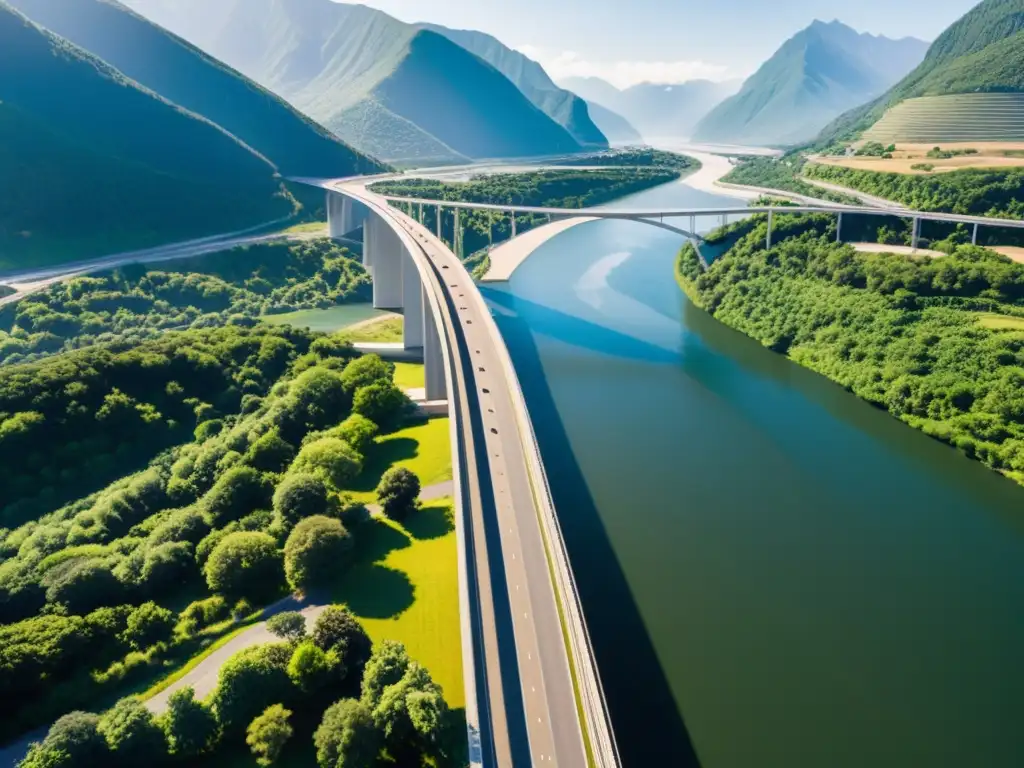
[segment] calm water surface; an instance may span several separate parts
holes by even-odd
[[[687,302],[672,278],[678,237],[632,222],[598,222],[571,230],[540,249],[505,286],[486,290],[523,382],[580,586],[625,764],[717,768],[1024,766],[1024,490],[724,326]],[[618,204],[713,207],[733,201],[672,183]]]

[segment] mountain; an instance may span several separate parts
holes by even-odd
[[[266,159],[220,127],[157,96],[98,59],[28,20],[4,2],[0,4],[0,268],[7,269],[96,255],[253,226],[289,215],[295,205]]]
[[[818,142],[828,143],[836,139],[855,136],[879,120],[888,110],[914,98],[969,94],[1024,92],[1024,0],[984,0],[948,28],[935,40],[918,66],[879,98],[850,110],[824,129]],[[985,98],[974,98],[980,107],[985,102]]]
[[[610,142],[617,144],[638,144],[643,143],[643,137],[627,120],[615,112],[602,106],[595,102],[586,101],[590,116]]]
[[[114,0],[8,0],[9,4],[40,25],[102,59],[128,77],[174,103],[211,120],[269,159],[283,175],[337,177],[376,172],[382,166],[362,155],[278,97]]]
[[[489,63],[519,88],[522,93],[537,107],[568,131],[583,147],[594,148],[607,147],[608,141],[589,113],[586,102],[575,94],[558,87],[550,78],[540,64],[517,51],[510,49],[492,36],[478,31],[452,29],[438,25],[421,23],[417,26],[440,34]]]
[[[596,103],[622,116],[647,139],[689,137],[697,123],[716,105],[736,91],[738,84],[732,81],[720,83],[704,80],[695,80],[677,84],[642,83],[621,91],[600,78],[571,78],[563,81],[563,85],[589,101]]]
[[[920,63],[928,45],[912,37],[898,40],[858,32],[837,21],[826,23],[816,21],[788,41],[745,82],[739,92],[716,107],[697,126],[694,136],[696,140],[754,145],[758,144],[777,145],[795,144],[811,139],[830,121],[847,109],[876,97]]]
[[[439,33],[402,22],[365,6],[336,3],[324,0],[132,0],[128,4],[174,31],[285,99],[357,148],[386,160],[408,163],[449,162],[470,158],[515,157],[574,152],[582,148],[569,132],[536,106],[496,68]]]

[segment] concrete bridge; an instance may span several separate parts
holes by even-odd
[[[898,215],[913,220],[913,243],[917,245],[922,220],[972,224],[975,241],[980,225],[1024,228],[1024,221],[836,205],[669,210],[573,209],[478,204],[381,196],[369,190],[367,185],[393,176],[334,181],[299,180],[326,189],[330,236],[342,239],[362,228],[364,264],[373,277],[373,305],[404,313],[404,348],[423,352],[428,400],[448,400],[452,432],[464,665],[471,764],[486,766],[549,764],[585,768],[590,754],[598,768],[615,768],[620,764],[612,728],[577,591],[524,398],[505,344],[478,289],[456,254],[461,236],[460,211],[489,210],[511,217],[513,238],[491,251],[492,266],[485,279],[504,280],[540,245],[565,230],[598,219],[628,219],[672,231],[698,242],[697,220],[709,218],[725,225],[731,216],[768,215],[767,245],[771,247],[774,213],[826,213],[838,217],[837,237],[841,237],[843,215]],[[541,213],[549,222],[517,237],[516,215]],[[442,241],[440,221],[444,209],[452,209],[455,253]],[[436,207],[438,228],[431,233],[422,225],[427,205]]]
[[[374,306],[401,311],[405,318],[404,347],[423,350],[428,400],[448,399],[452,438],[466,708],[472,766],[552,765],[585,768],[592,763],[600,768],[617,768],[620,762],[579,599],[523,395],[504,342],[483,299],[462,263],[440,238],[366,188],[367,178],[344,182],[301,180],[326,189],[330,235],[341,238],[362,227],[364,264],[373,277]]]

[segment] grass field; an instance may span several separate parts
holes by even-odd
[[[328,223],[324,221],[310,222],[296,224],[281,231],[281,234],[314,234],[328,236]]]
[[[374,492],[384,472],[392,466],[404,467],[415,473],[419,478],[423,488],[452,478],[452,456],[449,432],[449,418],[437,417],[377,438],[374,446],[367,454],[363,472],[352,485],[353,496],[362,503],[375,502]]]
[[[420,363],[396,362],[394,378],[395,383],[400,389],[405,390],[412,388],[421,388],[425,387],[425,372],[424,365]]]
[[[389,314],[379,319],[360,323],[357,327],[347,330],[344,335],[348,339],[354,342],[373,342],[390,343],[402,341],[404,324],[402,317]]]
[[[946,142],[937,144],[921,143],[897,143],[892,158],[865,156],[839,157],[815,156],[812,161],[823,164],[840,166],[856,170],[902,173],[912,175],[925,175],[972,168],[1024,167],[1024,142]],[[976,149],[978,153],[942,159],[928,158],[927,153],[938,145],[944,150]],[[932,164],[932,170],[913,169],[913,165]]]
[[[260,316],[262,321],[276,325],[289,325],[306,328],[316,331],[329,333],[372,320],[382,314],[381,310],[374,309],[369,303],[360,303],[335,306],[322,309],[301,310],[287,313]]]
[[[995,330],[1024,330],[1024,318],[994,313],[982,313],[978,315],[978,321],[983,327]]]
[[[331,601],[347,604],[376,642],[387,639],[404,642],[412,658],[424,665],[443,688],[447,702],[455,709],[464,706],[458,590],[456,537],[452,520],[452,504],[449,498],[427,503],[402,525],[378,515],[356,529],[358,559],[330,590]]]

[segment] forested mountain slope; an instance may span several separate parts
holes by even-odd
[[[268,160],[217,126],[154,95],[89,54],[33,24],[7,4],[0,2],[0,201],[0,269],[86,257],[174,240],[240,229],[289,215],[295,207]]]
[[[811,139],[830,121],[845,110],[876,97],[919,63],[925,52],[926,43],[913,38],[896,40],[860,33],[836,21],[827,24],[816,21],[788,41],[744,83],[739,93],[718,105],[697,126],[694,137],[699,140],[749,144],[794,144]]]
[[[280,95],[357,148],[378,153],[383,159],[403,162],[456,161],[470,157],[525,156],[578,151],[580,145],[572,135],[527,99],[516,86],[491,65],[440,34],[409,25],[368,7],[321,0],[205,0],[201,3],[186,0],[175,10],[153,0],[131,0],[132,7],[178,26],[171,29],[203,46],[205,50]],[[210,15],[214,29],[203,28],[203,15]]]
[[[343,176],[378,171],[381,165],[357,152],[278,97],[114,0],[10,0],[11,5],[39,24],[98,57],[132,79],[178,105],[207,117],[248,144],[273,162],[284,176]]]
[[[1024,6],[1024,0],[984,0],[943,32],[930,47],[923,62],[882,96],[874,101],[859,106],[842,115],[824,129],[817,140],[826,144],[838,139],[855,137],[879,120],[889,108],[914,97],[985,92],[1016,92],[1024,90]]]

